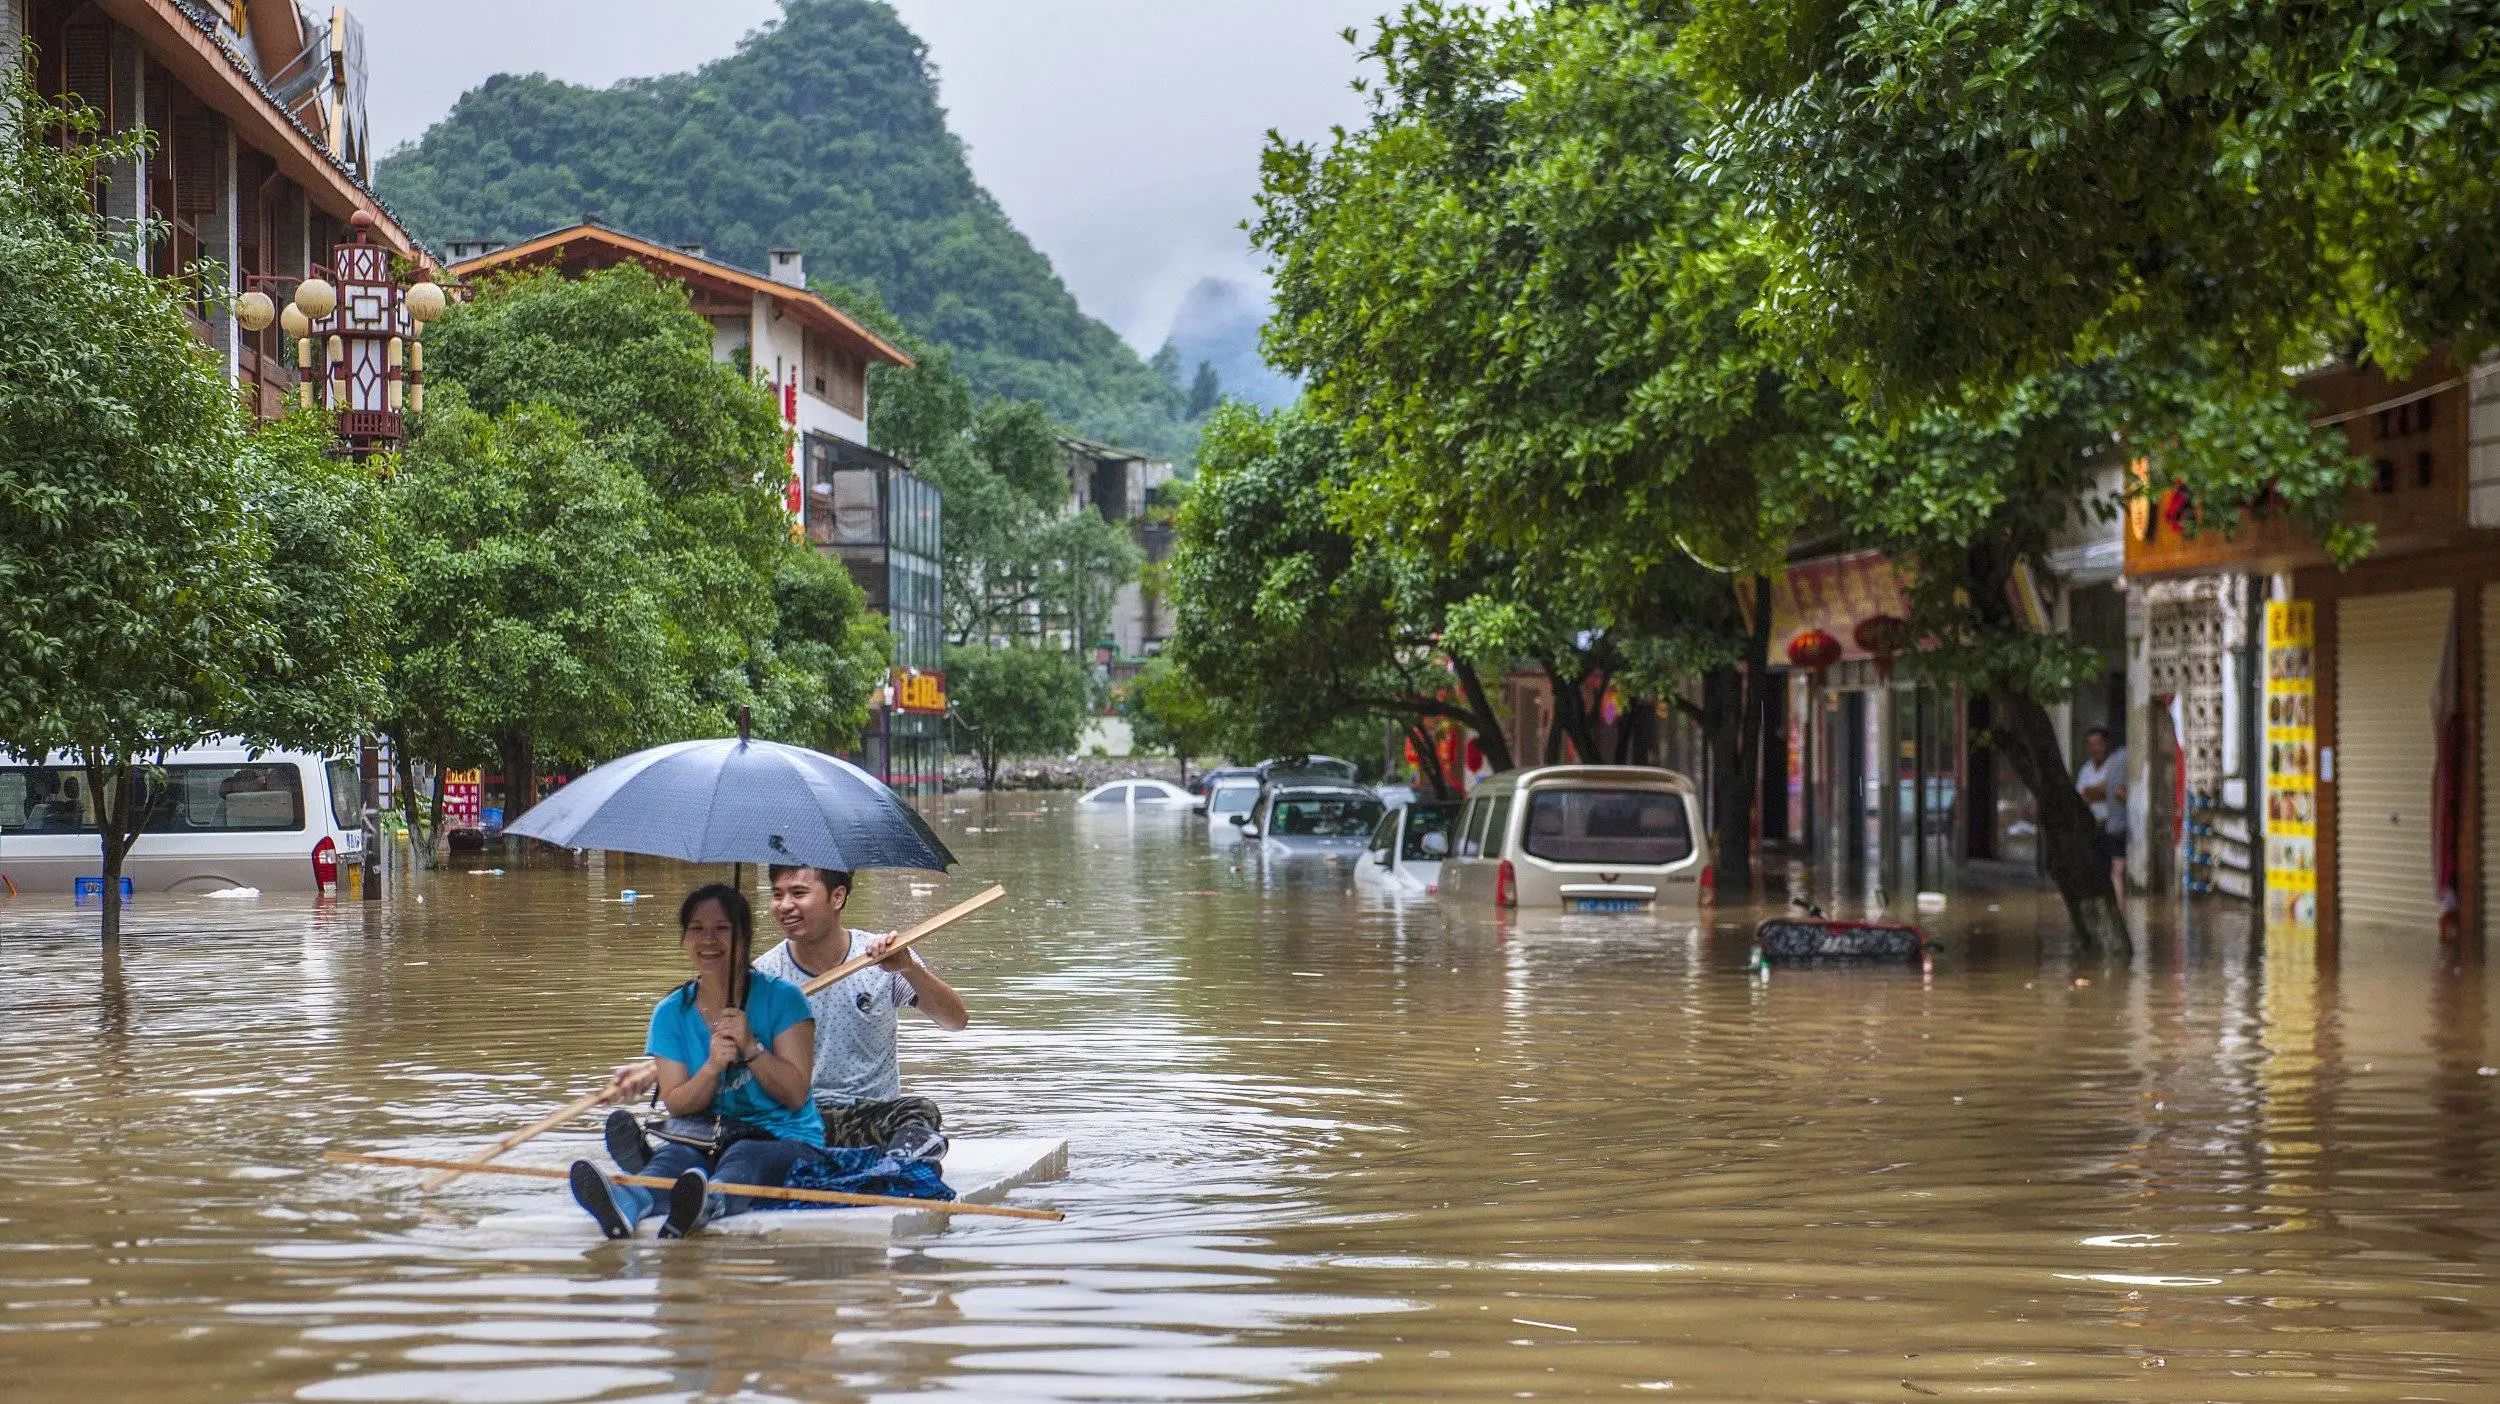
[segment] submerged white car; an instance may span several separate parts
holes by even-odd
[[[1454,801],[1420,801],[1397,807],[1383,815],[1356,870],[1358,883],[1399,893],[1425,895],[1437,892],[1442,862],[1450,850],[1450,832],[1463,805]]]
[[[1350,785],[1323,783],[1270,784],[1266,786],[1250,814],[1231,817],[1227,822],[1240,827],[1245,840],[1256,840],[1263,855],[1279,858],[1334,855],[1358,856],[1384,811],[1379,799],[1368,790]]]
[[[1180,787],[1158,779],[1142,778],[1107,782],[1080,796],[1078,803],[1082,805],[1126,808],[1177,805],[1186,807],[1195,804],[1195,796]]]

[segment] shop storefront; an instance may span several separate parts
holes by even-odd
[[[1957,837],[1964,827],[1967,727],[1957,691],[1919,686],[1895,675],[1894,660],[1909,647],[1906,590],[1892,564],[1877,552],[1857,552],[1794,562],[1773,588],[1771,637],[1791,666],[1786,676],[1787,755],[1765,761],[1764,838],[1784,837],[1813,860],[1818,886],[1849,896],[1927,888],[1943,881],[1963,857]]]
[[[2410,380],[2393,383],[2378,372],[2338,366],[2302,380],[2323,425],[2341,426],[2369,473],[2347,498],[2345,519],[2376,528],[2374,553],[2350,569],[2335,568],[2291,523],[2268,518],[2188,537],[2160,507],[2139,514],[2129,544],[2129,573],[2145,579],[2232,581],[2260,574],[2249,614],[2257,633],[2244,695],[2252,714],[2244,768],[2263,798],[2248,807],[2268,933],[2364,943],[2478,942],[2500,871],[2500,843],[2484,843],[2485,810],[2500,774],[2500,708],[2489,708],[2500,589],[2500,399],[2491,382],[2435,358]]]

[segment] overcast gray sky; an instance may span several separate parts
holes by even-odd
[[[1145,352],[1158,345],[1187,287],[1209,273],[1256,280],[1259,267],[1236,225],[1250,213],[1262,134],[1270,128],[1307,140],[1360,116],[1360,99],[1347,89],[1357,66],[1338,32],[1351,25],[1366,29],[1394,0],[892,0],[901,16],[928,44],[952,127],[966,143],[975,172],[1088,308]],[[598,87],[632,76],[682,71],[730,52],[745,33],[779,13],[775,0],[349,0],[366,27],[372,122],[379,151],[419,136],[463,92],[497,71],[538,72]]]

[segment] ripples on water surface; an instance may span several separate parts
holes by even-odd
[[[1628,1390],[1710,1400],[2490,1400],[2499,1397],[2491,1031],[2482,976],[2437,976],[2424,949],[2347,949],[2339,973],[2283,953],[2261,962],[2234,931],[2159,935],[2134,971],[2038,956],[2023,912],[1969,916],[1934,974],[1830,971],[1746,978],[1743,935],[1593,918],[1474,926],[1349,890],[1345,869],[1243,871],[1184,817],[1072,815],[1064,799],[952,800],[939,815],[965,865],[943,886],[880,874],[862,896],[873,924],[896,925],[998,879],[1014,897],[930,943],[978,1020],[961,1036],[906,1024],[906,1079],[944,1099],[960,1132],[1068,1137],[1072,1176],[1019,1195],[1069,1212],[1062,1225],[978,1221],[886,1253],[730,1239],[566,1252],[456,1233],[492,1209],[545,1205],[560,1187],[479,1178],[420,1202],[407,1175],[320,1165],[326,1147],[469,1149],[565,1099],[637,1047],[650,1005],[681,971],[670,922],[689,871],[654,863],[432,879],[420,905],[148,903],[134,912],[120,969],[99,969],[90,916],[31,899],[0,906],[0,1126],[14,1150],[0,1202],[0,1397],[500,1401],[732,1396],[849,1399],[1616,1398]]]

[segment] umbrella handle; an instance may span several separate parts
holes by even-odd
[[[750,899],[750,930],[748,935],[736,943],[737,948],[733,950],[727,1000],[728,1007],[744,1010],[747,1006],[750,983],[749,970],[752,958],[752,905]],[[742,897],[747,896],[742,862],[734,863],[732,886],[737,889]]]

